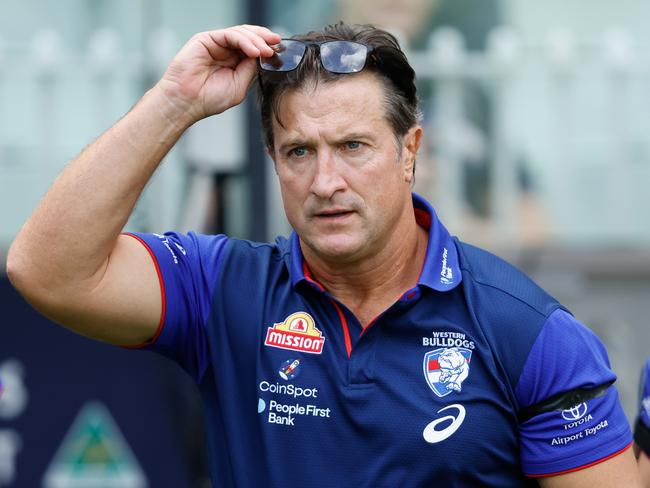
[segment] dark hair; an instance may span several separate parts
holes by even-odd
[[[420,116],[415,84],[415,72],[409,64],[395,37],[389,33],[370,25],[347,24],[341,22],[326,27],[321,31],[313,31],[306,34],[295,36],[291,38],[306,41],[348,40],[374,47],[363,70],[375,73],[384,84],[386,115],[397,140],[419,121]],[[316,83],[336,81],[347,74],[331,73],[323,68],[314,46],[309,45],[299,66],[294,71],[278,73],[259,70],[257,79],[258,99],[260,104],[262,129],[264,141],[268,148],[273,146],[273,134],[272,127],[273,117],[280,123],[278,111],[282,96],[289,91],[312,81]]]

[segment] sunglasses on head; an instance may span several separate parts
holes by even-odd
[[[323,68],[329,72],[341,74],[360,72],[365,67],[368,56],[375,48],[357,42],[341,40],[323,41],[305,41],[290,39],[282,39],[280,43],[274,46],[275,54],[267,58],[258,58],[259,65],[262,70],[270,72],[288,72],[297,68],[303,59],[308,46],[315,46]]]

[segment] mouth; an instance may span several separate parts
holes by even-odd
[[[341,210],[335,209],[337,210],[328,210],[317,213],[314,215],[317,219],[325,221],[332,221],[341,220],[353,214],[354,212],[350,210]]]

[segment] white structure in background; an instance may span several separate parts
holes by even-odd
[[[556,241],[599,244],[616,243],[632,244],[650,241],[650,226],[642,220],[640,209],[649,208],[650,198],[644,187],[650,179],[650,141],[647,137],[650,120],[648,109],[650,98],[646,91],[650,61],[634,54],[644,52],[644,45],[635,42],[622,31],[606,32],[598,42],[577,42],[569,31],[554,30],[543,44],[522,43],[514,31],[502,27],[490,34],[487,53],[459,52],[463,45],[449,28],[432,34],[430,53],[410,53],[420,80],[426,78],[436,81],[436,119],[429,136],[437,140],[436,168],[439,173],[438,184],[432,194],[448,224],[462,233],[458,218],[464,214],[459,167],[464,137],[459,136],[463,92],[459,86],[462,80],[473,80],[485,88],[492,102],[492,134],[490,155],[492,210],[498,236],[512,244],[519,190],[517,186],[517,161],[523,158],[536,184],[536,197],[552,223],[551,236]]]
[[[36,34],[30,46],[19,46],[9,69],[0,43],[0,113],[8,113],[7,107],[20,107],[20,113],[0,118],[0,249],[6,247],[55,177],[78,152],[125,113],[137,100],[152,81],[158,79],[181,44],[170,31],[154,31],[148,43],[148,51],[142,56],[126,55],[121,48],[121,40],[115,31],[102,28],[91,35],[84,55],[76,56],[63,50],[60,35],[56,30],[47,29]],[[208,203],[212,171],[239,171],[243,163],[245,127],[241,108],[221,117],[208,119],[197,123],[171,152],[148,186],[129,223],[132,229],[156,230],[201,228]],[[197,171],[186,171],[185,162]]]
[[[427,192],[451,230],[464,236],[475,228],[491,230],[478,236],[497,244],[521,245],[519,210],[522,204],[518,173],[523,160],[534,183],[534,201],[551,224],[548,237],[555,242],[606,244],[614,242],[632,245],[650,242],[650,226],[642,220],[640,209],[650,208],[650,193],[644,188],[650,179],[650,96],[647,91],[650,62],[647,45],[623,30],[602,31],[597,38],[579,39],[569,31],[555,28],[541,41],[523,41],[512,28],[500,27],[490,34],[486,53],[466,51],[461,34],[449,27],[432,33],[428,50],[408,53],[421,82],[432,81],[436,87],[432,100],[423,100],[436,106],[435,119],[427,122],[428,140],[434,140],[434,176]],[[157,31],[151,35],[145,55],[125,55],[118,33],[102,28],[91,35],[85,55],[78,57],[64,50],[57,30],[39,31],[30,46],[13,46],[12,67],[8,69],[7,54],[0,41],[0,112],[6,115],[8,106],[15,110],[0,119],[0,246],[5,248],[59,171],[79,150],[128,110],[146,86],[158,78],[180,44],[170,31]],[[245,161],[245,121],[242,109],[197,123],[172,152],[149,185],[130,222],[132,229],[155,230],[200,228],[208,208],[213,172],[240,173]],[[478,227],[468,216],[461,163],[467,158],[474,159],[483,154],[489,159],[491,216],[487,227]],[[464,88],[469,81],[482,88],[492,101],[490,140],[468,121],[463,109]],[[270,201],[267,209],[272,235],[287,231],[271,168]],[[229,211],[239,211],[240,203],[231,205]],[[245,201],[241,194],[232,196],[239,202]]]

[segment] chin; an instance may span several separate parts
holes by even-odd
[[[360,241],[353,241],[348,238],[346,239],[304,239],[305,243],[309,246],[312,251],[320,257],[327,260],[345,261],[349,261],[362,254],[366,246]]]

